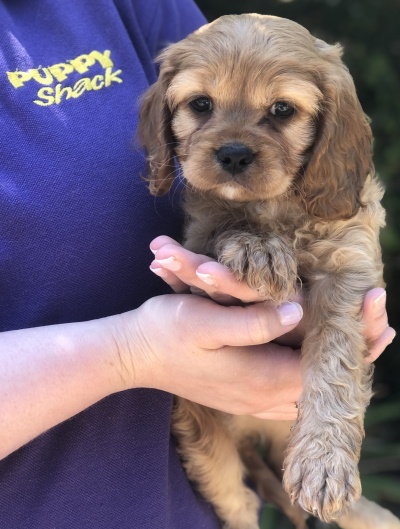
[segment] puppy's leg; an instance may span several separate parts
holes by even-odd
[[[306,529],[306,514],[299,506],[291,504],[290,500],[287,494],[284,490],[281,481],[267,465],[260,455],[251,439],[240,442],[239,450],[242,460],[246,467],[250,480],[254,485],[258,493],[264,500],[277,506],[292,522],[296,529]]]
[[[230,269],[239,280],[245,279],[252,289],[258,291],[260,296],[269,298],[277,302],[285,301],[296,292],[297,274],[297,266],[293,250],[284,238],[278,235],[260,235],[233,230],[228,230],[215,238],[215,253],[219,261]]]
[[[174,410],[172,420],[172,430],[177,443],[178,451],[180,455],[189,480],[193,481],[202,495],[212,504],[218,516],[223,520],[225,529],[259,529],[258,520],[259,500],[255,493],[244,484],[244,468],[233,440],[224,423],[229,417],[218,411],[178,398]]]
[[[299,404],[299,417],[293,429],[285,462],[284,485],[292,501],[299,503],[302,508],[327,522],[343,514],[350,504],[358,500],[361,492],[360,480],[357,466],[363,434],[363,416],[371,395],[371,369],[365,361],[367,350],[362,331],[361,308],[365,293],[376,281],[373,276],[376,268],[358,254],[358,261],[342,260],[340,270],[328,273],[321,272],[309,281],[309,330],[303,344],[304,389]]]

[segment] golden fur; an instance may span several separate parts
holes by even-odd
[[[168,48],[158,58],[161,64],[159,80],[144,94],[138,132],[148,152],[150,189],[153,194],[167,193],[175,176],[174,156],[179,161],[185,180],[185,210],[187,214],[185,246],[193,251],[214,256],[264,297],[280,302],[290,299],[301,283],[307,306],[307,330],[302,349],[304,388],[299,404],[299,418],[292,428],[284,464],[284,486],[294,506],[290,504],[273,472],[261,463],[252,441],[266,438],[266,422],[230,416],[178,398],[173,420],[173,430],[188,477],[194,481],[229,529],[257,529],[258,498],[242,481],[248,472],[262,495],[274,501],[290,515],[298,529],[304,527],[303,509],[327,521],[341,516],[360,496],[361,490],[357,466],[363,434],[363,416],[371,395],[371,369],[364,360],[367,350],[362,330],[361,307],[366,291],[383,284],[381,254],[378,238],[379,229],[384,225],[384,212],[379,202],[383,193],[373,174],[371,129],[358,101],[351,76],[341,60],[341,46],[331,46],[313,37],[302,26],[283,18],[256,15],[224,16]],[[225,169],[231,158],[217,159],[220,148],[239,144],[251,150],[253,159],[239,173]],[[293,115],[282,118],[272,114],[276,102],[291,104]],[[210,111],[196,112],[190,104],[202,97],[213,102]]]

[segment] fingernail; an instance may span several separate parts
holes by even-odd
[[[168,274],[169,273],[165,270],[161,268],[151,268],[150,266],[150,269],[153,273],[162,278],[165,278]]]
[[[170,258],[159,260],[161,259],[159,259],[155,261],[163,267],[171,271],[178,271],[181,267],[181,263],[174,256],[168,257]]]
[[[155,255],[156,254],[158,250],[152,249],[154,248],[149,247],[151,252]]]
[[[386,299],[387,295],[385,290],[374,300],[374,311],[376,315],[380,315],[381,312],[385,310],[386,306]]]
[[[303,315],[303,311],[301,305],[297,303],[293,302],[288,302],[282,304],[277,307],[278,316],[281,324],[286,326],[291,325],[297,323],[302,319]]]
[[[205,283],[211,286],[217,286],[213,277],[209,274],[199,273],[201,272],[196,271],[196,274],[199,279]]]

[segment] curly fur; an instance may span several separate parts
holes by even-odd
[[[304,388],[299,404],[299,417],[291,432],[284,465],[284,486],[292,502],[325,520],[338,519],[360,496],[361,489],[357,467],[363,433],[363,416],[371,396],[371,370],[364,360],[367,350],[362,331],[361,310],[363,297],[370,288],[383,285],[379,230],[384,224],[384,213],[380,203],[383,191],[374,176],[371,129],[357,98],[352,78],[341,60],[341,46],[331,46],[311,36],[307,30],[292,21],[269,16],[245,15],[221,17],[160,54],[160,78],[143,97],[138,131],[148,153],[151,193],[162,194],[169,190],[175,175],[174,156],[178,160],[185,179],[186,248],[216,257],[263,296],[278,302],[290,299],[301,281],[307,304],[308,327],[302,349]],[[247,422],[177,398],[172,427],[188,476],[215,508],[228,529],[256,529],[258,501],[242,480],[249,471],[263,497],[270,496],[266,483],[275,483],[266,469],[260,470],[259,459],[251,447],[256,434],[266,435],[263,421]],[[229,174],[216,159],[216,152],[222,145],[243,143],[256,153],[252,162],[241,174]],[[287,496],[277,490],[271,495],[289,513],[298,529],[304,527],[303,511],[289,504]],[[289,102],[296,110],[289,119],[276,119],[269,110],[276,101]],[[188,103],[201,96],[212,99],[213,111],[197,115]]]

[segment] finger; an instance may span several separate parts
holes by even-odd
[[[160,267],[156,261],[153,261],[150,266],[150,270],[155,274],[164,280],[172,289],[176,293],[186,293],[190,292],[189,286],[180,280],[174,273]]]
[[[365,298],[363,308],[364,333],[366,339],[372,342],[376,341],[380,336],[388,327],[388,321],[386,309],[386,291],[382,288],[375,288],[368,292]]]
[[[238,281],[234,275],[229,269],[217,262],[208,260],[208,261],[198,267],[196,271],[196,275],[204,284],[212,287],[216,291],[240,300],[245,303],[260,301],[266,298],[261,297],[258,292],[251,289],[245,281]]]
[[[161,246],[155,253],[155,259],[162,267],[174,272],[182,277],[188,276],[197,280],[195,270],[203,263],[210,260],[210,257],[192,252],[184,248],[178,244],[169,243]]]
[[[372,343],[370,345],[369,350],[369,354],[366,358],[367,362],[373,363],[383,352],[390,343],[395,339],[396,333],[394,329],[388,326],[383,333]]]
[[[161,278],[177,293],[186,293],[190,292],[190,287],[192,283],[183,275],[185,280],[181,280],[179,271],[188,267],[181,264],[188,260],[183,257],[187,253],[194,257],[196,255],[191,252],[187,252],[183,247],[172,238],[165,236],[159,236],[150,243],[150,248],[157,258],[150,264],[150,270]],[[194,271],[199,261],[192,266],[192,276],[195,277]]]
[[[233,273],[224,266],[212,260],[207,256],[191,252],[180,245],[175,241],[165,236],[160,236],[151,243],[151,249],[156,256],[157,266],[171,271],[183,282],[190,286],[198,288],[205,292],[208,296],[222,304],[237,304],[238,300],[246,303],[265,300],[257,291],[252,290],[245,281],[238,281],[235,277]]]
[[[160,236],[150,244],[151,249],[156,255],[156,259],[159,266],[174,272],[183,282],[201,289],[211,297],[216,300],[222,296],[225,303],[231,302],[235,299],[239,299],[245,302],[259,301],[263,299],[244,282],[239,282],[232,273],[224,266],[214,261],[208,256],[194,253],[187,250],[173,240],[165,236]]]
[[[247,346],[267,343],[295,327],[304,315],[300,304],[288,302],[278,306],[268,302],[241,307],[233,306],[225,307],[209,302],[205,310],[197,311],[196,329],[199,334],[199,345],[208,348],[216,349],[225,346]],[[202,331],[207,328],[207,332]]]
[[[210,257],[192,252],[184,248],[178,244],[168,243],[165,237],[159,237],[153,249],[161,242],[167,242],[159,247],[155,254],[156,259],[153,263],[151,269],[157,268],[168,270],[175,275],[176,279],[170,275],[165,275],[167,283],[177,292],[186,292],[189,290],[183,287],[183,284],[189,286],[191,291],[196,293],[201,292],[221,304],[230,305],[237,304],[237,299],[226,294],[215,288],[214,284],[205,282],[195,274],[197,269],[203,262],[210,262]]]
[[[180,247],[181,245],[176,241],[170,237],[162,235],[163,236],[159,236],[150,242],[150,250],[155,254],[161,247],[166,245],[169,244],[174,245]]]
[[[150,266],[150,270],[161,278],[171,287],[174,292],[179,293],[185,293],[189,292],[189,287],[183,282],[172,272],[167,269],[162,267],[155,261],[153,261]],[[166,245],[181,247],[181,246],[178,242],[171,238],[163,235],[156,238],[150,243],[150,249],[155,255],[159,249]]]

